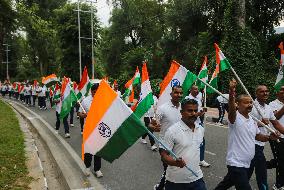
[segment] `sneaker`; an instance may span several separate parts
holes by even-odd
[[[103,177],[103,173],[99,170],[94,172],[96,173],[95,174],[97,178]]]
[[[70,138],[70,134],[68,133],[66,133],[65,136],[65,138]]]
[[[275,183],[272,188],[274,190],[278,190],[277,186],[276,185]]]
[[[75,117],[78,119],[81,117],[77,116]]]
[[[70,124],[71,127],[74,127],[74,124]]]
[[[45,110],[47,110],[47,107],[42,108]]]
[[[40,110],[43,110],[41,109],[43,108],[39,107]]]
[[[58,134],[59,134],[59,130],[55,130],[55,133]]]
[[[90,168],[86,168],[84,172],[85,176],[90,176],[91,174],[91,169]]]
[[[154,151],[158,150],[157,149],[157,146],[153,145],[152,147],[151,145],[151,150]]]
[[[143,144],[147,144],[147,141],[145,139],[141,139],[141,143]]]
[[[83,132],[81,130],[81,135],[83,135]]]
[[[153,189],[156,190],[158,189],[159,185],[160,184],[156,184],[156,186],[155,184]]]
[[[211,165],[204,160],[202,161],[200,161],[199,165],[203,167],[209,167]]]

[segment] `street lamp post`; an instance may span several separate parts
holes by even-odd
[[[9,58],[9,53],[8,52],[10,51],[8,47],[11,45],[5,44],[2,45],[7,47],[6,48],[4,51],[6,52],[6,62],[3,61],[2,63],[6,63],[6,77],[8,81],[9,79],[9,66],[8,68],[9,63],[8,56]]]

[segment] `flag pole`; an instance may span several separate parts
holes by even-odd
[[[155,141],[159,143],[161,145],[162,145],[163,148],[171,154],[169,155],[172,155],[175,159],[179,159],[175,153],[171,150],[162,142],[146,127],[143,125],[144,129],[147,130],[148,134],[155,139]],[[194,176],[198,177],[198,176],[189,166],[185,165],[185,166]]]
[[[241,80],[231,65],[230,64],[230,68],[233,73],[235,76],[237,80],[241,85],[247,95],[253,100],[252,98],[252,97],[245,86],[242,82]],[[259,109],[259,108],[254,101],[253,101],[253,105],[254,105],[257,111],[262,118],[264,118],[263,114],[262,113]],[[272,132],[271,129],[270,131]]]
[[[268,125],[265,124],[261,121],[251,114],[249,113],[250,116],[263,127],[264,127],[270,131],[270,132],[275,133],[276,131],[268,126]],[[219,91],[210,85],[206,82],[201,80],[202,79],[197,78],[197,80],[201,81],[203,83],[208,87],[210,88],[215,92],[227,100],[229,99],[226,97]],[[251,97],[250,94],[249,96]]]

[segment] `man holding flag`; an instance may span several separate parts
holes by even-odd
[[[91,168],[90,170],[92,159],[93,157],[94,159],[94,170],[95,174],[98,178],[103,177],[103,174],[100,169],[101,169],[101,157],[94,155],[93,155],[89,153],[85,153],[84,156],[84,161],[86,168],[86,174],[88,177],[91,173]],[[93,99],[94,96],[99,86],[99,83],[95,83],[91,88],[91,95],[90,95],[83,99],[82,103],[82,107],[80,107],[78,114],[79,117],[83,119],[85,119],[87,116],[91,106]]]

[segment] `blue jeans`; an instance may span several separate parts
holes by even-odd
[[[248,175],[249,179],[250,179],[253,173],[253,172],[255,168],[255,171],[257,183],[259,190],[268,190],[267,175],[267,170],[266,159],[263,152],[264,146],[255,145],[255,155],[251,163]]]
[[[205,181],[204,183],[203,178],[202,178],[190,183],[175,183],[168,181],[166,181],[165,188],[165,190],[206,190]]]

